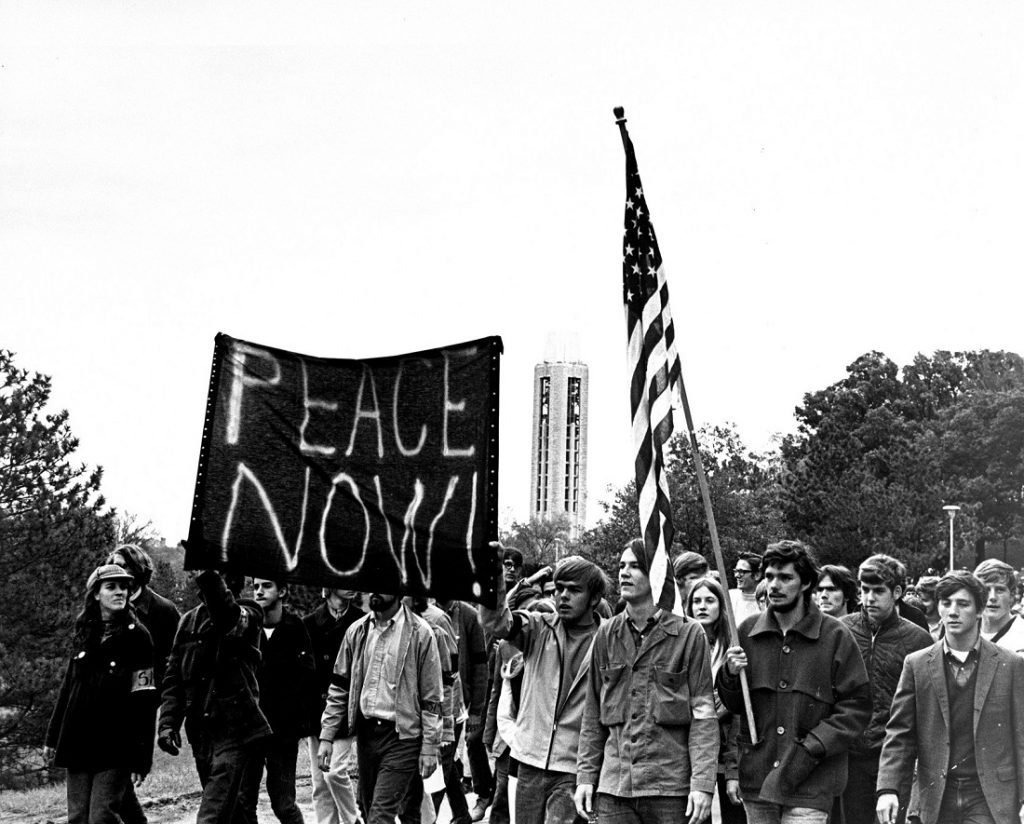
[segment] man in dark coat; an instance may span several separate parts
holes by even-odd
[[[232,574],[229,583],[216,570],[206,570],[195,577],[203,603],[182,616],[165,672],[157,742],[162,750],[177,756],[181,743],[180,730],[183,723],[191,744],[203,792],[196,824],[230,824],[235,811],[239,789],[248,762],[257,756],[263,741],[271,735],[271,729],[259,705],[259,689],[255,673],[260,659],[259,645],[263,622],[262,608],[254,601],[238,598],[245,578]]]
[[[725,664],[718,671],[716,685],[724,706],[741,717],[739,776],[743,801],[749,824],[766,824],[786,815],[810,824],[826,824],[835,798],[844,791],[847,775],[847,752],[869,723],[871,708],[870,687],[863,659],[852,633],[841,621],[821,613],[810,597],[818,578],[818,567],[811,549],[800,541],[785,540],[769,545],[762,560],[769,604],[767,611],[747,618],[738,628],[739,645],[728,647]],[[758,744],[752,747],[738,673],[747,670]]]
[[[284,608],[289,587],[284,582],[265,578],[253,578],[254,598],[263,611],[264,619],[260,644],[261,661],[256,673],[260,694],[259,704],[273,732],[246,770],[240,790],[240,808],[243,820],[249,824],[257,824],[256,810],[260,785],[265,766],[267,791],[274,814],[282,824],[303,824],[304,820],[296,801],[296,764],[299,741],[309,733],[311,726],[310,707],[316,702],[315,671],[311,641],[304,625],[299,617]]]
[[[896,606],[902,595],[903,581],[899,562],[887,555],[877,554],[866,559],[858,569],[861,610],[842,618],[843,623],[851,630],[864,658],[871,689],[872,715],[866,731],[852,745],[848,756],[849,771],[847,785],[841,797],[843,817],[834,819],[849,824],[875,824],[876,788],[879,760],[894,693],[906,658],[910,654],[931,645],[932,639],[927,631],[900,616]]]

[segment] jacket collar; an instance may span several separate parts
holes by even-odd
[[[888,629],[896,626],[903,620],[899,613],[898,604],[893,607],[890,614],[878,625],[877,630]],[[860,612],[864,625],[871,631],[874,627],[864,607],[861,607]]]
[[[820,637],[823,618],[822,614],[816,605],[811,600],[807,605],[806,612],[803,618],[795,624],[791,631],[798,633],[810,640],[816,640]],[[759,614],[749,634],[751,636],[768,633],[783,634],[773,611],[769,608]]]
[[[144,615],[148,614],[153,601],[152,592],[148,585],[143,587],[141,592],[135,600],[131,601],[131,605],[137,613]]]

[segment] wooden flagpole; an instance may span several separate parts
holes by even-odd
[[[707,480],[698,446],[684,382],[680,371],[678,383],[695,469],[707,519],[716,566],[725,594],[724,608],[729,630],[730,644],[734,646],[740,643],[733,609],[726,584],[728,579],[720,544]],[[741,670],[739,675],[751,742],[755,744],[758,742],[746,671]],[[623,142],[628,151],[625,114],[623,107],[615,107],[614,112]]]
[[[690,442],[690,446],[708,524],[716,566],[725,594],[724,605],[729,630],[730,644],[734,646],[739,645],[739,637],[733,608],[727,585],[728,578],[722,553],[707,480],[697,441],[683,378],[680,373],[679,380],[680,395]],[[749,689],[746,670],[741,670],[739,674],[742,693],[751,742],[757,744],[758,740]],[[724,661],[722,666],[728,665]]]

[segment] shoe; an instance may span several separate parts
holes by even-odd
[[[485,816],[488,805],[487,799],[479,798],[476,802],[470,813],[471,820],[474,822],[481,822]]]

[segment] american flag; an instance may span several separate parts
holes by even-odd
[[[673,408],[681,405],[681,367],[675,343],[675,331],[669,307],[669,295],[665,271],[644,194],[633,146],[627,132],[621,110],[616,110],[626,154],[625,230],[623,244],[623,294],[628,340],[627,354],[631,372],[630,393],[637,493],[654,601],[663,609],[672,609],[677,599],[673,571],[668,552],[674,536],[668,485],[664,464],[664,448],[674,429]]]

